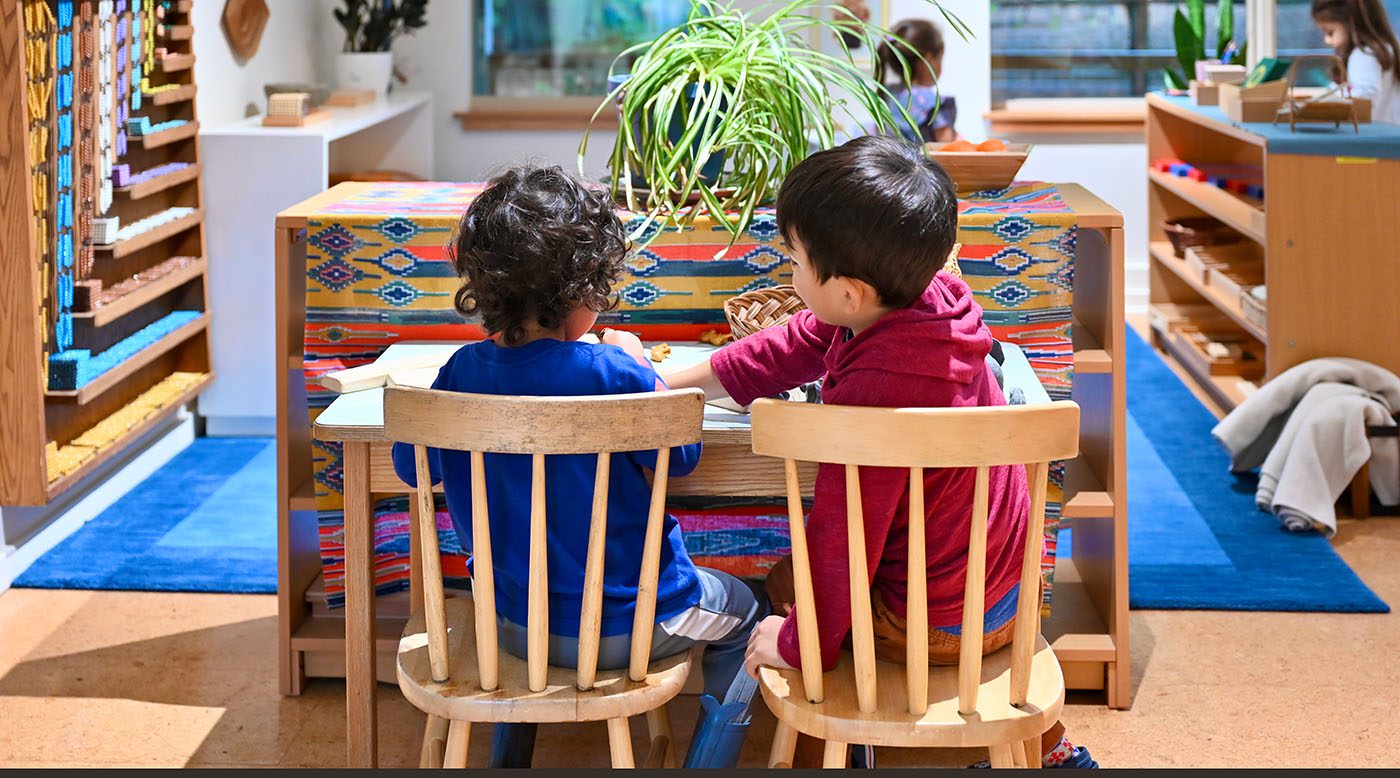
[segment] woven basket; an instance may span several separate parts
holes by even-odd
[[[747,292],[726,300],[724,310],[735,339],[744,337],[769,327],[783,325],[791,316],[806,308],[793,287],[786,284]]]

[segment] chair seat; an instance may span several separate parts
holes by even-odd
[[[931,667],[929,677],[929,709],[922,717],[909,713],[904,666],[877,661],[877,711],[863,714],[858,708],[853,656],[845,651],[837,667],[823,676],[824,702],[813,704],[804,697],[801,670],[761,668],[760,685],[765,700],[777,718],[801,732],[824,740],[897,747],[979,747],[1018,742],[1041,735],[1059,718],[1064,699],[1064,683],[1060,665],[1043,637],[1038,637],[1033,658],[1027,704],[1019,709],[1009,705],[1011,646],[984,656],[977,713],[966,717],[958,712],[957,667]]]
[[[414,612],[404,629],[397,654],[397,674],[400,688],[410,703],[424,712],[451,720],[477,722],[530,722],[541,723],[606,720],[643,714],[668,702],[683,689],[691,667],[690,651],[653,661],[643,682],[630,681],[627,669],[598,672],[594,688],[585,692],[578,689],[576,668],[549,667],[546,688],[538,693],[529,690],[527,662],[503,651],[499,653],[499,682],[497,690],[487,692],[480,687],[474,626],[474,609],[471,597],[456,597],[445,600],[449,650],[449,680],[439,683],[432,679],[423,611]]]

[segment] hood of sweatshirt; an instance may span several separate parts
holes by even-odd
[[[971,383],[986,372],[985,359],[992,349],[993,337],[983,321],[982,309],[975,301],[971,289],[958,277],[939,271],[919,299],[908,307],[890,312],[870,327],[833,347],[827,354],[826,365],[830,374],[838,375],[869,369],[889,373],[916,376],[963,384]]]

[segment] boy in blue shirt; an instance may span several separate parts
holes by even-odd
[[[464,315],[478,315],[491,339],[461,347],[440,371],[432,389],[499,395],[581,396],[665,390],[635,335],[607,330],[600,345],[578,341],[616,301],[612,291],[621,274],[627,246],[626,234],[607,192],[591,190],[559,168],[523,166],[502,173],[472,202],[461,221],[449,254],[463,283],[453,302]],[[742,666],[749,633],[766,611],[751,589],[732,575],[693,566],[674,516],[665,516],[651,657],[667,657],[706,643],[703,668],[706,691],[721,700]],[[575,667],[596,458],[590,455],[559,455],[545,460],[549,586],[550,664]],[[644,470],[655,467],[656,451],[612,454],[599,669],[627,667],[650,494]],[[517,657],[526,657],[531,461],[527,455],[486,454],[485,461],[501,648]],[[470,458],[467,452],[428,449],[432,481],[442,480],[455,531],[469,549],[471,538]],[[683,476],[695,469],[702,448],[697,444],[671,450],[670,475]],[[416,485],[412,446],[395,443],[392,456],[398,477]],[[504,750],[520,753],[533,738],[533,727],[498,728],[497,742],[516,740]]]

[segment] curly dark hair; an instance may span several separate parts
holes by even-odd
[[[485,330],[501,336],[505,346],[518,345],[525,336],[524,324],[533,321],[546,330],[562,326],[569,313],[582,305],[601,313],[617,305],[613,289],[620,278],[629,242],[608,192],[591,188],[557,166],[543,167],[524,165],[511,168],[494,177],[462,216],[448,253],[463,284],[454,297],[455,308],[465,316],[480,315]]]

